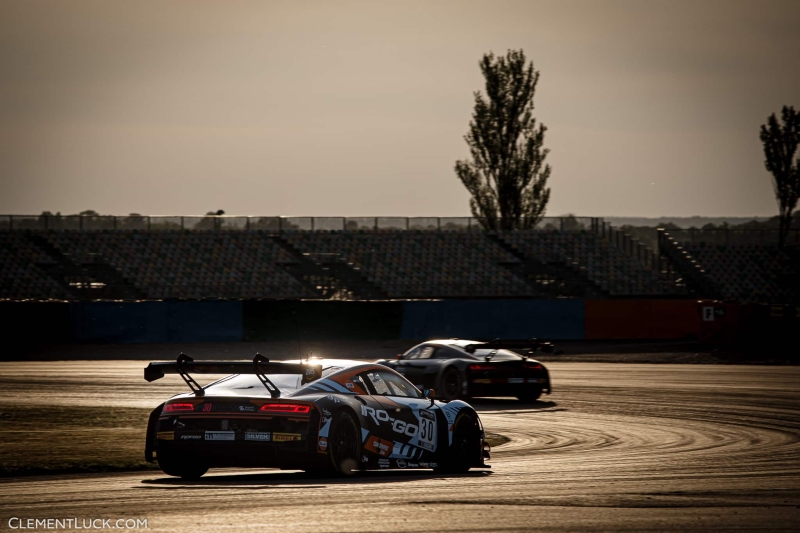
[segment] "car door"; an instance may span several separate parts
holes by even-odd
[[[390,371],[372,370],[363,373],[363,379],[371,390],[370,397],[362,410],[369,417],[370,431],[378,440],[368,445],[381,449],[391,443],[391,450],[387,457],[404,460],[411,468],[427,452],[435,453],[438,443],[437,433],[438,427],[436,414],[429,400],[420,396],[418,391],[401,377]]]
[[[437,363],[434,359],[438,347],[430,345],[425,345],[411,352],[401,360],[397,366],[397,371],[401,374],[413,384],[421,389],[429,388],[433,385],[427,377],[430,373],[430,368]]]

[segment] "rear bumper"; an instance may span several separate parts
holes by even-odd
[[[309,440],[277,443],[237,441],[225,442],[173,442],[160,441],[156,447],[155,458],[166,455],[174,457],[189,457],[210,467],[246,467],[300,469],[323,465],[328,463],[327,455],[316,452],[316,443]]]
[[[468,384],[469,395],[477,397],[486,396],[518,396],[523,395],[532,389],[538,389],[547,394],[551,393],[550,380],[543,378],[479,378],[470,380]]]
[[[327,462],[327,454],[319,449],[319,414],[314,410],[310,416],[301,418],[285,416],[234,416],[219,415],[207,417],[192,415],[158,417],[149,424],[145,457],[147,461],[154,462],[165,454],[174,457],[186,457],[206,463],[210,467],[258,467],[297,468],[313,466],[316,461]]]

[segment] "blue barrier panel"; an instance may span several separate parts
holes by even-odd
[[[75,340],[114,343],[155,343],[178,342],[240,341],[242,337],[242,302],[96,302],[72,303],[70,309]]]
[[[242,301],[207,301],[205,302],[170,302],[167,319],[168,329],[167,335],[170,342],[222,342],[241,341],[243,336],[242,317]]]
[[[545,339],[580,340],[584,338],[584,300],[447,300],[404,303],[401,339],[461,338],[472,339],[511,338],[517,339],[536,337]]]

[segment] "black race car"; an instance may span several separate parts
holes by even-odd
[[[151,362],[143,373],[146,381],[154,381],[168,374],[180,374],[193,391],[172,397],[152,412],[148,423],[145,457],[148,462],[156,461],[166,474],[186,478],[199,478],[211,467],[266,467],[346,474],[356,470],[430,468],[438,472],[464,472],[474,467],[489,468],[483,461],[490,456],[480,419],[474,409],[464,402],[441,403],[432,399],[432,391],[421,392],[402,376],[382,365],[346,360],[309,360],[289,362],[271,362],[258,354],[252,362],[196,361],[182,354],[176,362]],[[191,375],[200,373],[233,374],[201,388]]]
[[[496,340],[487,342],[458,339],[443,340],[431,340],[415,346],[394,360],[377,362],[397,371],[418,387],[433,389],[439,392],[439,398],[450,401],[460,398],[509,396],[516,397],[525,402],[533,402],[544,393],[550,394],[552,390],[549,374],[545,366],[530,357],[537,349],[546,352],[553,352],[552,343],[535,340]]]

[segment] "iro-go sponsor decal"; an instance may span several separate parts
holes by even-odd
[[[328,443],[327,438],[323,437],[320,437],[318,441],[318,445],[320,450],[324,450],[323,451],[327,449]]]
[[[157,439],[160,440],[174,440],[174,432],[170,431],[165,431],[163,432],[157,432]]]

